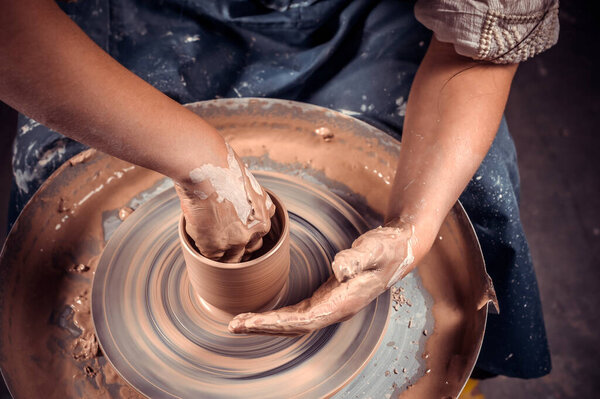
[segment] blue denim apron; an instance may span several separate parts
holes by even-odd
[[[431,34],[413,18],[413,3],[405,1],[333,0],[213,0],[81,0],[61,6],[94,41],[127,68],[178,102],[184,103],[223,97],[273,97],[307,102],[350,113],[400,139],[410,86]],[[518,204],[519,181],[515,148],[506,124],[504,120],[486,158],[460,198],[474,225],[482,247],[487,267],[496,287],[501,313],[489,317],[484,343],[477,365],[481,369],[493,374],[530,378],[547,374],[551,367],[537,283],[527,242],[520,222]],[[21,115],[14,150],[13,168],[15,179],[11,195],[11,223],[42,182],[62,163],[86,147],[48,129]]]

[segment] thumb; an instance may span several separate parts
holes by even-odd
[[[381,252],[381,243],[373,239],[371,232],[367,232],[355,240],[350,249],[343,250],[337,253],[332,264],[332,268],[335,276],[339,282],[343,282],[354,277],[365,270],[370,270],[377,267],[377,259]]]
[[[229,322],[228,327],[229,332],[236,334],[247,333],[249,332],[251,327],[255,324],[253,319],[256,315],[253,313],[243,313],[236,316]]]
[[[276,211],[276,208],[269,194],[263,189],[263,192],[265,196],[265,206],[268,212],[269,218],[273,217]]]
[[[339,251],[335,256],[332,266],[333,272],[336,278],[340,283],[345,281],[354,277],[363,270],[365,265],[368,261],[363,252],[354,248]]]

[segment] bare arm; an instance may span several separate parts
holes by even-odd
[[[239,260],[245,251],[260,247],[260,237],[270,229],[269,216],[275,210],[267,209],[266,194],[247,189],[251,186],[246,173],[236,173],[244,169],[238,158],[230,154],[223,139],[215,129],[196,115],[154,88],[119,64],[88,38],[52,0],[0,0],[0,99],[16,109],[58,132],[112,155],[169,176],[176,182],[192,238],[208,235],[216,239],[196,244],[211,257],[232,261]],[[232,169],[239,192],[236,198],[243,200],[247,197],[253,205],[248,218],[239,209],[251,205],[214,200],[219,196],[207,177],[215,168]],[[208,172],[194,179],[191,172],[208,164]],[[255,219],[262,222],[250,228],[248,224]],[[205,227],[201,233],[196,229],[201,223]],[[208,247],[216,242],[218,246]]]
[[[451,46],[433,39],[413,83],[408,102],[401,149],[396,175],[391,192],[386,227],[369,231],[357,239],[350,248],[337,254],[332,265],[336,279],[331,279],[303,303],[262,315],[246,314],[238,315],[230,324],[230,331],[237,332],[298,334],[318,329],[348,318],[412,270],[430,249],[445,217],[460,195],[484,158],[495,136],[503,113],[516,65],[498,65],[478,63],[456,54]]]
[[[1,0],[0,21],[0,95],[5,102],[41,123],[70,137],[103,151],[142,166],[154,169],[179,181],[187,180],[186,171],[194,162],[186,157],[193,155],[224,166],[226,157],[224,141],[210,125],[163,94],[123,67],[88,38],[52,0]],[[194,148],[193,153],[185,148]]]
[[[500,124],[517,64],[499,65],[488,63],[476,63],[470,59],[456,54],[452,45],[439,42],[434,37],[415,78],[408,101],[400,157],[389,203],[387,220],[395,219],[415,225],[415,234],[418,239],[418,252],[422,255],[428,251],[444,219],[476,171],[489,149]]]

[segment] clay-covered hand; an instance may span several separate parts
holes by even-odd
[[[181,206],[186,222],[186,232],[193,240],[200,253],[209,258],[223,262],[238,262],[262,246],[262,237],[270,231],[270,220],[276,209],[270,197],[259,184],[231,147],[227,144],[227,166],[223,167],[207,164],[195,168],[189,172],[190,182],[186,184],[176,184],[176,190],[181,202]]]
[[[295,305],[263,313],[246,313],[236,316],[229,324],[229,331],[235,333],[248,333],[286,335],[295,335],[308,333],[350,318],[411,271],[415,264],[414,248],[417,243],[413,226],[407,223],[394,222],[385,227],[381,227],[368,231],[354,241],[351,248],[339,252],[335,257],[332,266],[334,274],[308,298]]]

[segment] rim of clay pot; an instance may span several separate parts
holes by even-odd
[[[281,200],[270,190],[263,188],[270,196],[276,208],[275,213],[273,217],[277,217],[278,212],[283,214],[283,226],[282,231],[276,243],[269,251],[257,258],[242,262],[227,263],[215,261],[200,254],[190,243],[190,238],[185,229],[186,222],[183,213],[180,216],[178,230],[180,241],[184,247],[184,250],[191,254],[194,258],[207,265],[214,267],[226,269],[240,269],[253,266],[264,261],[272,256],[279,251],[289,234],[289,215]]]

